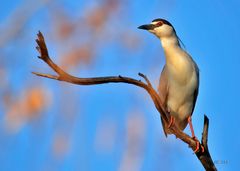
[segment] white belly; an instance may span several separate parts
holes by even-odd
[[[169,74],[169,80],[168,84],[169,88],[168,93],[168,97],[167,106],[171,113],[176,119],[177,122],[181,125],[185,125],[188,115],[189,117],[192,113],[194,100],[194,94],[196,89],[198,85],[198,81],[196,72],[195,68],[191,65],[185,65],[184,68],[177,69],[176,67],[172,70],[170,67]],[[183,123],[180,122],[185,122]]]

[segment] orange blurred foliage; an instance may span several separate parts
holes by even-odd
[[[95,8],[87,12],[85,16],[86,16],[85,20],[89,27],[90,27],[94,30],[92,31],[98,32],[102,30],[108,20],[118,8],[119,6],[120,5],[118,0],[107,0],[102,3],[102,4]]]
[[[72,69],[70,68],[79,64],[89,65],[91,63],[91,59],[93,55],[94,47],[91,51],[91,46],[86,45],[82,45],[84,46],[74,48],[63,55],[62,55],[61,59],[62,59],[60,63],[63,68],[66,69]]]
[[[29,88],[26,92],[25,90],[17,99],[14,95],[14,98],[10,97],[6,97],[7,99],[11,99],[12,100],[8,100],[5,106],[6,107],[5,124],[9,131],[17,131],[27,122],[32,119],[37,118],[38,114],[39,114],[50,105],[51,101],[51,97],[47,90],[45,88],[36,86],[38,87]]]
[[[69,140],[67,136],[61,133],[57,133],[53,136],[52,149],[54,151],[52,151],[55,157],[59,159],[63,158],[67,153],[70,149],[70,144]]]

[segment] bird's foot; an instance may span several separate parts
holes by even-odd
[[[170,120],[168,126],[169,129],[175,122],[175,118],[174,117],[170,115]]]
[[[196,150],[195,148],[194,153],[197,153],[200,149],[201,147],[201,151],[203,154],[205,150],[203,145],[201,145],[198,139],[197,139],[195,136],[191,138],[197,143]]]

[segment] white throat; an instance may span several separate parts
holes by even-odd
[[[170,70],[170,68],[174,69],[182,70],[186,69],[191,65],[191,58],[186,51],[182,49],[179,43],[178,38],[175,33],[170,36],[165,37],[161,37],[161,42],[165,55],[166,60],[166,64]]]
[[[176,35],[176,34],[173,33],[171,36],[163,37],[160,38],[163,48],[165,49],[167,48],[180,47],[179,41]]]

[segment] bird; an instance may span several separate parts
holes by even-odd
[[[160,39],[163,50],[165,56],[166,62],[161,73],[158,88],[158,92],[159,96],[164,108],[170,115],[170,119],[169,123],[165,123],[161,117],[162,124],[165,135],[171,134],[170,127],[174,124],[183,131],[189,123],[192,136],[193,139],[197,141],[197,147],[194,152],[197,152],[199,149],[199,142],[196,137],[194,133],[192,122],[192,116],[195,106],[199,90],[199,70],[198,66],[189,53],[182,47],[180,43],[182,43],[175,30],[173,26],[170,22],[162,18],[158,18],[153,20],[150,24],[145,24],[138,27],[140,29],[146,30],[154,35]],[[201,145],[202,151],[204,150]]]

